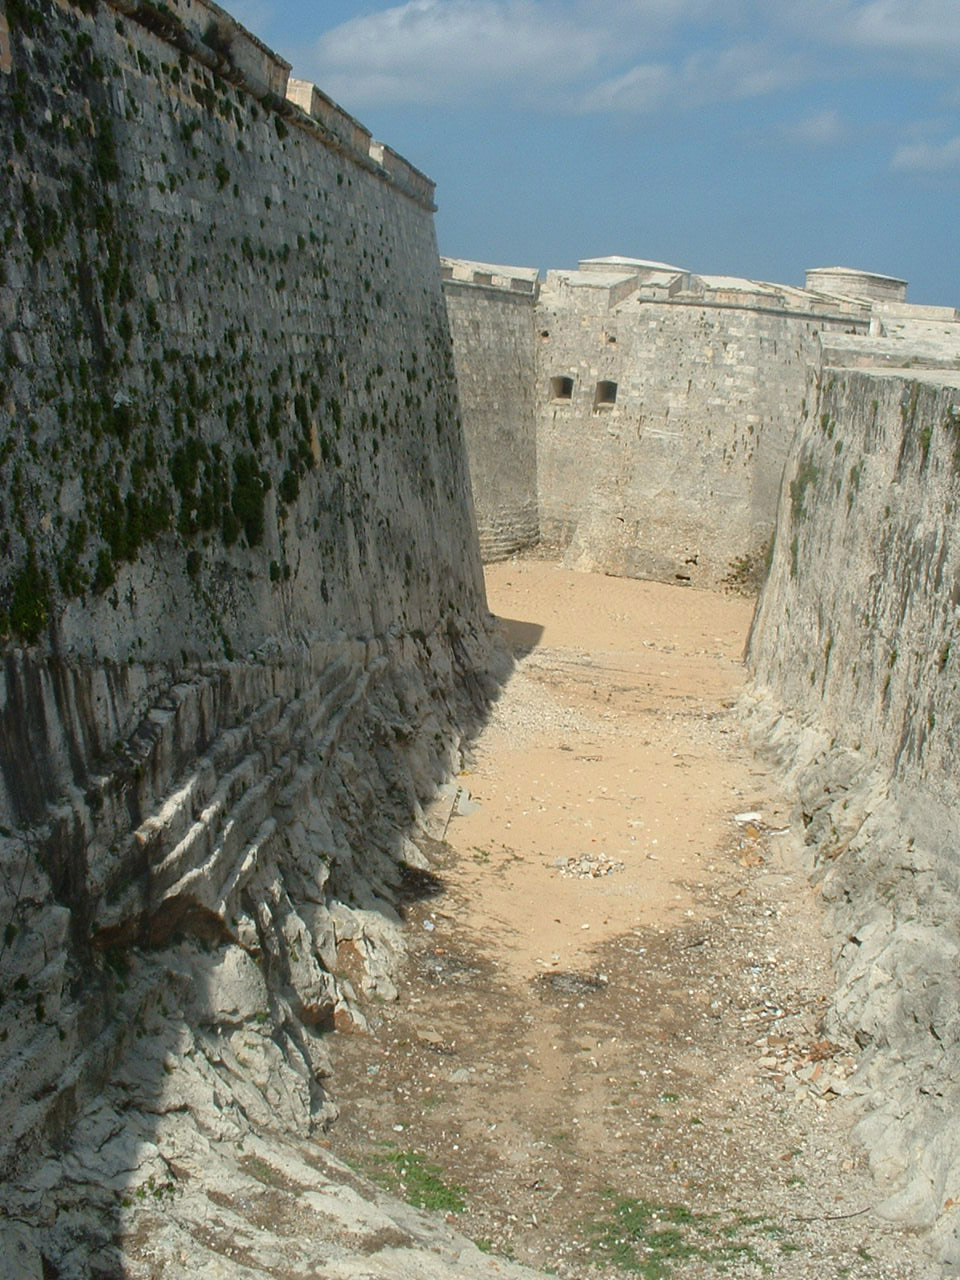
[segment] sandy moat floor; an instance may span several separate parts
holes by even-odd
[[[405,1194],[440,1208],[481,1246],[563,1276],[934,1277],[918,1239],[881,1220],[872,1209],[884,1197],[845,1136],[851,1114],[842,1095],[857,1049],[828,1041],[820,1024],[831,982],[817,903],[785,832],[789,804],[745,746],[731,708],[745,680],[741,659],[752,600],[573,572],[542,562],[520,560],[487,569],[489,603],[518,662],[460,781],[477,807],[449,818],[438,808],[430,876],[413,877],[407,913],[412,948],[398,1002],[367,1009],[375,1033],[338,1036],[334,1090],[343,1112],[328,1139],[332,1150]]]

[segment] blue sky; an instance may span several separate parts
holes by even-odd
[[[229,11],[292,64],[296,76],[313,81],[437,183],[437,236],[443,254],[523,266],[570,267],[581,257],[616,254],[664,260],[696,271],[802,284],[806,267],[846,265],[907,278],[910,301],[960,306],[960,0],[413,0],[393,5],[361,0],[225,0]]]

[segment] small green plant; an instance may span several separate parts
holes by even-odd
[[[930,447],[932,439],[933,429],[932,423],[928,421],[919,429],[917,437],[921,456],[921,466],[925,465],[928,459]]]
[[[399,1191],[408,1202],[418,1207],[441,1212],[462,1212],[466,1206],[464,1188],[455,1184],[449,1185],[443,1181],[442,1169],[428,1162],[424,1156],[414,1151],[389,1150],[375,1157],[373,1176],[384,1185]]]
[[[46,570],[39,565],[32,543],[29,548],[26,562],[14,579],[9,610],[9,624],[14,633],[28,643],[35,643],[47,624],[50,604],[50,581]]]
[[[750,1237],[781,1237],[782,1230],[768,1219],[740,1214],[698,1213],[684,1205],[657,1205],[646,1200],[618,1196],[609,1191],[605,1196],[611,1203],[610,1213],[588,1224],[585,1230],[592,1241],[590,1251],[595,1265],[613,1265],[648,1280],[666,1280],[674,1274],[674,1264],[696,1260],[723,1270],[737,1260],[764,1267],[763,1259]]]
[[[231,43],[229,33],[219,24],[215,18],[211,18],[204,31],[202,37],[203,42],[213,51],[226,59],[230,59]]]
[[[254,457],[249,454],[240,454],[233,462],[235,482],[231,499],[232,510],[242,527],[249,547],[258,546],[263,538],[265,528],[264,501],[268,478],[261,471]]]

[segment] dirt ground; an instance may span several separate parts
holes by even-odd
[[[488,597],[518,664],[460,778],[461,796],[432,813],[431,874],[413,875],[406,913],[411,946],[399,1002],[366,1008],[373,1034],[338,1036],[333,1090],[343,1113],[328,1138],[333,1151],[415,1201],[441,1210],[482,1247],[564,1277],[645,1276],[934,1277],[919,1240],[883,1221],[873,1210],[883,1196],[845,1136],[852,1116],[842,1095],[858,1051],[826,1040],[820,1023],[831,985],[817,904],[787,832],[788,803],[744,745],[732,708],[744,679],[741,656],[753,606],[743,598],[573,572],[539,561],[516,561],[487,568]]]

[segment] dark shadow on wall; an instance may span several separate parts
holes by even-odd
[[[324,1196],[339,1173],[311,1175],[311,1135],[336,1116],[333,1033],[364,1028],[363,1005],[395,994],[391,963],[408,904],[440,892],[440,877],[408,859],[431,849],[417,818],[455,763],[449,743],[475,740],[513,666],[506,653],[494,660],[486,632],[448,620],[431,636],[383,642],[372,661],[366,644],[298,668],[237,663],[180,675],[178,711],[171,700],[163,732],[144,740],[139,769],[117,768],[97,781],[104,800],[90,820],[89,847],[74,849],[75,880],[56,881],[53,846],[33,850],[39,865],[27,874],[5,858],[19,841],[0,839],[2,882],[22,887],[20,905],[0,899],[11,942],[0,956],[0,975],[17,998],[3,1013],[31,1033],[16,1050],[34,1062],[36,1091],[24,1080],[21,1141],[0,1145],[0,1249],[15,1253],[28,1280],[84,1274],[104,1280],[141,1275],[145,1257],[233,1255],[235,1220],[244,1223],[244,1205],[276,1191],[286,1158],[300,1162],[302,1190]],[[61,924],[60,948],[75,989],[44,967],[34,935],[52,936],[48,918],[83,923],[81,940]],[[329,1248],[319,1214],[312,1239],[282,1260],[290,1267]],[[534,647],[543,633],[540,626],[509,622],[510,643]],[[55,1221],[36,1213],[35,1187],[42,1184]],[[145,1231],[159,1213],[167,1233],[147,1247]],[[113,852],[100,848],[108,823],[116,828]],[[254,1250],[249,1261],[269,1273],[269,1259]],[[59,715],[65,739],[75,727]],[[241,698],[256,686],[255,706]]]

